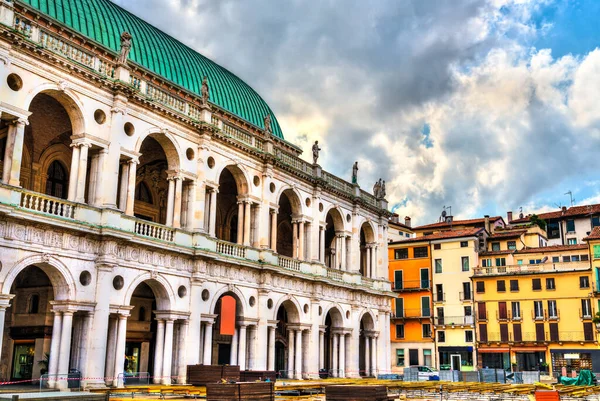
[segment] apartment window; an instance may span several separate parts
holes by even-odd
[[[461,259],[462,270],[463,272],[467,272],[470,270],[469,261],[469,257],[467,256],[462,256]]]
[[[429,269],[427,268],[422,268],[421,270],[420,268],[421,287],[422,289],[426,289],[430,288],[429,271]]]
[[[404,315],[403,298],[398,298],[395,300],[396,310],[396,317],[402,318]]]
[[[501,324],[499,325],[500,329],[500,338],[501,342],[505,343],[508,342],[508,325],[506,324]]]
[[[536,341],[539,342],[544,342],[545,340],[545,336],[544,323],[537,323],[536,325],[535,323],[536,335]]]
[[[584,255],[580,255],[580,260],[583,261],[588,261],[589,259],[588,255],[586,254],[582,254]]]
[[[521,324],[513,324],[513,338],[515,342],[522,342],[522,337]]]
[[[401,249],[395,249],[394,252],[394,258],[398,260],[399,259],[408,259],[408,248],[405,248]]]
[[[441,248],[441,244],[434,244],[434,250],[440,250]]]
[[[599,259],[600,257],[600,245],[593,245],[593,258],[595,259]]]
[[[510,250],[516,250],[516,241],[508,241],[507,244],[507,248]]]
[[[430,297],[428,296],[423,296],[425,297],[421,297],[421,306],[422,316],[425,317],[430,317],[431,315],[430,302]]]
[[[481,320],[487,320],[487,315],[486,304],[483,302],[478,302],[477,307],[478,305],[478,319]]]
[[[560,258],[557,256],[553,256],[552,258],[552,262],[554,263],[558,263],[560,262]]]
[[[547,301],[548,309],[548,317],[551,319],[556,319],[558,318],[558,314],[556,300],[549,300]]]
[[[536,278],[534,279],[532,279],[532,289],[535,290],[540,290],[542,289],[541,280],[542,279]]]
[[[587,276],[580,276],[579,280],[580,286],[580,288],[589,288],[590,286],[589,281],[589,277]]]
[[[419,365],[419,350],[417,349],[409,349],[409,364],[410,366]]]
[[[507,303],[503,301],[502,302],[498,302],[498,319],[501,320],[507,320],[508,318],[507,307]]]
[[[445,342],[445,332],[443,331],[439,331],[437,332],[438,336],[438,342],[443,343]]]
[[[470,300],[471,298],[471,283],[469,282],[463,282],[463,295],[461,300]]]
[[[591,318],[592,314],[591,309],[591,303],[590,299],[583,299],[581,300],[582,312],[582,317],[587,318]]]
[[[394,288],[398,290],[402,290],[403,288],[403,272],[402,270],[398,270],[394,272]]]
[[[550,337],[550,341],[554,342],[558,342],[559,340],[559,336],[558,323],[550,323],[549,325]]]
[[[555,279],[553,278],[546,278],[546,289],[549,290],[554,290],[556,289],[555,284]]]
[[[495,258],[495,264],[497,267],[506,266],[506,259],[504,258]]]
[[[405,362],[404,351],[404,349],[397,349],[396,352],[396,358],[397,358],[396,362],[396,366],[404,366]]]
[[[470,343],[474,342],[473,341],[473,332],[472,330],[469,330],[465,331],[465,342]]]
[[[565,262],[571,262],[571,257],[569,256],[563,256],[562,261]]]
[[[480,324],[479,326],[479,330],[480,342],[486,342],[488,341],[487,328],[487,324]]]
[[[600,226],[600,216],[593,216],[592,219],[592,228],[597,227],[595,226]]]
[[[493,267],[491,259],[482,259],[482,267]],[[599,250],[599,254],[600,256],[600,252]]]
[[[567,232],[575,232],[575,221],[572,219],[568,220],[567,220],[566,224]]]
[[[518,280],[510,280],[510,291],[517,292],[515,291],[519,291],[519,284]]]
[[[399,339],[403,339],[405,335],[404,324],[397,324],[396,327],[396,338]]]
[[[439,302],[443,302],[444,300],[444,295],[443,284],[436,284],[435,293],[435,297],[434,301]]]
[[[518,301],[514,302],[511,302],[511,308],[512,316],[513,320],[519,320],[521,319],[521,315],[520,302]]]
[[[442,273],[442,259],[435,259],[435,273]]]
[[[431,325],[427,323],[423,323],[425,324],[422,324],[422,337],[425,338],[431,338]]]
[[[423,350],[423,357],[424,365],[429,367],[432,366],[432,351],[430,350]]]
[[[461,241],[460,243],[460,247],[463,248],[469,247],[468,246],[468,241]]]
[[[476,283],[476,292],[479,293],[485,293],[485,282],[481,281],[477,282]]]
[[[523,264],[523,260],[522,259],[518,259],[517,262],[518,265],[522,265]]]
[[[544,314],[543,305],[542,301],[534,301],[534,318],[537,320],[542,319],[544,318]]]
[[[559,223],[557,222],[549,222],[547,225],[547,229],[548,239],[556,239],[560,238],[560,234]]]
[[[492,251],[500,251],[500,243],[498,242],[493,242],[492,245]]]
[[[506,291],[505,280],[498,280],[497,283],[497,292],[504,292]]]
[[[414,250],[414,258],[424,258],[428,257],[428,248],[426,247],[415,247]]]
[[[571,257],[571,261],[574,262],[579,262],[579,255],[572,255]]]
[[[584,340],[587,341],[593,341],[594,339],[594,333],[592,323],[585,322],[584,324],[583,322],[584,330]]]
[[[443,325],[445,324],[444,315],[444,308],[442,307],[438,307],[437,310],[437,324],[439,325]]]

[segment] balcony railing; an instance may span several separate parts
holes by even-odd
[[[166,226],[138,219],[135,222],[135,233],[139,235],[156,239],[164,241],[171,242],[174,240],[174,235],[175,231],[171,228]]]
[[[459,295],[459,300],[463,302],[473,301],[473,292],[460,292]]]
[[[434,317],[434,324],[438,326],[455,326],[474,325],[474,316],[445,316],[443,317]]]
[[[330,268],[327,268],[327,277],[333,280],[338,281],[343,281],[343,272],[339,270]]]
[[[435,292],[433,294],[433,302],[439,303],[444,302],[446,298],[445,297],[445,293],[441,293]]]
[[[590,261],[585,261],[583,262],[573,262],[551,263],[529,264],[492,267],[477,267],[473,268],[474,274],[475,276],[498,275],[526,274],[555,272],[579,270],[586,270],[590,269]]]
[[[400,311],[398,310],[395,311],[395,318],[398,319],[422,318],[431,318],[432,316],[431,309],[405,309]]]
[[[218,240],[216,248],[217,252],[226,255],[242,258],[246,258],[246,247],[236,244],[224,241]]]
[[[278,263],[280,267],[290,270],[296,271],[300,271],[300,261],[295,259],[279,255],[278,259]]]
[[[50,196],[30,191],[20,190],[21,196],[19,207],[40,213],[41,213],[69,219],[73,219],[75,215],[76,203],[70,202],[63,199]]]
[[[429,280],[410,280],[406,281],[399,282],[397,280],[394,284],[394,291],[402,292],[417,291],[428,290],[430,289],[431,281]]]

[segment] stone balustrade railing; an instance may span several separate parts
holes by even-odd
[[[280,267],[284,268],[289,270],[300,271],[300,261],[295,259],[291,258],[281,255],[279,255],[278,258],[278,263]]]
[[[217,240],[216,249],[218,253],[231,256],[242,258],[246,258],[246,247],[236,244],[224,241]]]
[[[338,281],[343,281],[343,272],[339,270],[335,269],[327,268],[327,277],[333,280]]]
[[[174,236],[175,230],[169,227],[139,219],[136,219],[135,224],[135,233],[142,236],[156,239],[164,241],[171,242],[174,240]]]
[[[323,179],[331,186],[339,191],[346,193],[354,193],[354,188],[351,184],[323,170],[322,175]]]
[[[62,199],[53,197],[39,193],[26,191],[21,191],[20,207],[26,209],[37,212],[70,219],[73,219],[75,215],[76,204]]]

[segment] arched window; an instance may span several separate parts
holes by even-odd
[[[47,175],[46,188],[46,194],[52,196],[65,199],[67,198],[68,184],[68,176],[66,170],[63,166],[59,161],[55,160],[50,165],[48,169]]]
[[[37,294],[32,294],[29,299],[28,309],[28,313],[31,314],[37,314],[39,310],[39,295]]]
[[[146,315],[146,309],[144,307],[140,307],[139,311],[139,315],[138,320],[141,321],[145,321]]]
[[[150,190],[147,185],[143,182],[141,182],[137,185],[135,193],[135,200],[136,200],[150,204],[153,204],[152,195]]]

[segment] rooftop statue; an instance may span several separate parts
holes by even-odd
[[[352,182],[353,184],[357,184],[358,166],[358,161],[356,161],[353,166],[352,173]]]
[[[315,142],[312,147],[313,157],[313,164],[317,164],[318,159],[319,155],[319,151],[322,149],[318,146],[318,141],[315,141]]]
[[[264,118],[264,127],[265,133],[270,134],[272,134],[271,122],[271,118],[270,115],[266,115]]]
[[[201,101],[203,106],[204,106],[208,105],[209,95],[209,87],[207,82],[208,80],[206,76],[203,77],[203,78],[201,90]]]
[[[131,42],[132,36],[127,32],[123,32],[121,35],[121,45],[120,54],[117,61],[119,65],[125,65],[127,64],[128,56],[132,46]]]

